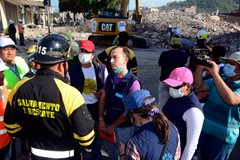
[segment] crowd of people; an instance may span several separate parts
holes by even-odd
[[[211,48],[207,43],[209,36],[205,29],[201,28],[196,36],[196,44],[182,37],[181,29],[175,28],[170,30],[167,38],[170,49],[161,53],[157,64],[161,67],[158,91],[159,95],[158,100],[147,90],[143,89],[141,81],[137,76],[137,59],[134,52],[128,45],[129,35],[124,31],[120,32],[117,43],[97,55],[95,51],[95,44],[89,40],[81,40],[78,45],[73,37],[63,33],[47,35],[41,39],[26,60],[22,57],[16,55],[17,45],[13,37],[0,37],[0,150],[0,159],[8,160],[16,159],[16,139],[21,139],[22,151],[26,152],[28,159],[36,160],[65,159],[89,159],[98,160],[102,159],[102,149],[106,152],[110,160],[154,160],[161,159],[190,160],[196,155],[203,160],[227,160],[239,136],[240,114],[240,52],[232,53],[229,57],[225,57],[226,49],[222,46],[215,46]],[[24,45],[24,41],[20,37],[20,45]],[[23,33],[18,32],[22,38]],[[90,153],[90,157],[85,154]]]

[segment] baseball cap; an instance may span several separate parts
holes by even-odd
[[[155,98],[151,96],[150,92],[147,90],[142,89],[140,90],[136,90],[128,94],[124,100],[124,102],[125,110],[127,111],[135,109],[140,108],[147,105],[152,103],[156,100]],[[147,100],[144,99],[148,97],[152,97],[151,99]]]
[[[80,42],[79,46],[81,51],[82,49],[90,53],[94,52],[95,50],[95,46],[93,42],[89,40],[84,40],[80,41]]]
[[[2,60],[0,57],[0,71],[4,71],[8,69],[9,69],[6,65]]]
[[[17,48],[17,47],[12,39],[7,37],[0,37],[0,49],[7,47],[12,46],[16,48]]]
[[[176,87],[182,85],[183,83],[190,84],[190,86],[193,82],[193,75],[192,73],[188,68],[184,67],[177,67],[179,68],[175,68],[171,73],[168,79],[164,80],[163,82],[172,87]]]
[[[238,62],[240,65],[240,52],[236,52],[232,53],[229,57],[221,57],[220,56],[219,61],[223,63],[227,63],[227,60],[232,60]]]

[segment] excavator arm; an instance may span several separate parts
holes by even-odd
[[[139,2],[141,0],[136,0],[135,3],[136,6],[135,11],[135,16],[134,14],[133,18],[137,23],[141,23],[142,15],[140,11],[140,7]]]
[[[136,22],[141,23],[142,15],[141,16],[139,1],[141,0],[135,0],[135,12],[133,16],[133,18]],[[128,16],[127,13],[128,11],[127,10],[129,2],[129,0],[120,0],[120,16],[126,17]]]
[[[126,17],[127,15],[127,9],[129,2],[129,0],[120,0],[120,13],[119,11],[120,15],[121,16]]]

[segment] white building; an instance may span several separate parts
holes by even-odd
[[[46,9],[45,9],[43,4],[43,0],[0,0],[0,33],[5,29],[7,28],[10,19],[15,21],[15,23],[18,22],[19,19],[23,20],[23,23],[26,24],[34,24],[34,16],[39,15],[43,21],[43,25],[45,25],[47,17],[46,13]]]

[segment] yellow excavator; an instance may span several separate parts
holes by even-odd
[[[145,39],[138,36],[134,36],[138,34],[137,25],[141,23],[141,20],[142,16],[140,10],[139,4],[139,0],[135,0],[136,8],[135,6],[135,11],[136,12],[132,13],[132,17],[130,20],[129,15],[128,8],[129,0],[119,0],[120,7],[119,8],[119,12],[114,9],[103,9],[102,13],[98,15],[94,18],[92,18],[91,23],[92,35],[90,35],[88,39],[96,43],[104,44],[108,44],[113,41],[113,40],[121,31],[125,31],[130,35],[133,42],[133,46],[136,47],[144,48],[148,47],[147,42]]]

